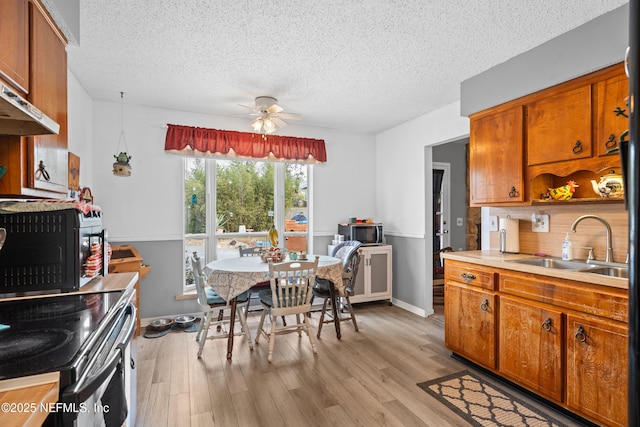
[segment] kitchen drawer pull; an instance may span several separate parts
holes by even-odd
[[[465,281],[469,282],[469,281],[477,279],[476,278],[476,276],[470,273],[463,273],[462,272],[461,277],[466,280]]]
[[[586,340],[586,335],[584,330],[582,327],[578,327],[578,329],[575,335],[575,339],[580,342],[585,342]]]
[[[609,138],[605,143],[605,148],[609,149],[614,148],[617,146],[617,142],[614,134],[610,134]]]
[[[551,330],[551,320],[552,319],[548,318],[541,324],[542,329],[547,332],[550,332]]]
[[[485,299],[481,305],[480,304],[480,309],[483,311],[488,312],[489,307],[489,303],[488,299]]]
[[[583,149],[583,148],[582,144],[580,140],[577,140],[572,150],[574,154],[578,154],[582,153]]]

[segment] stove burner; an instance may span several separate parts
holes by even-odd
[[[10,322],[23,321],[35,321],[59,318],[77,313],[88,308],[94,309],[96,302],[84,296],[76,299],[62,299],[58,297],[46,298],[35,302],[18,304],[12,307],[8,307],[0,318],[5,319]],[[96,304],[100,304],[99,300]]]
[[[44,329],[26,332],[22,331],[8,332],[1,332],[0,339],[2,343],[0,347],[0,366],[5,366],[13,364],[17,361],[24,362],[31,358],[36,356],[40,357],[45,354],[57,350],[70,342],[73,337],[73,332],[62,329]]]

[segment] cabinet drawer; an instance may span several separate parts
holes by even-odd
[[[465,263],[461,263],[450,260],[445,260],[445,279],[479,287],[485,289],[494,290],[496,282],[494,269],[486,269],[482,267]]]
[[[585,283],[523,273],[524,274],[500,274],[499,289],[502,292],[553,305],[611,319],[624,322],[628,321],[628,302],[627,291],[623,289],[601,287]]]

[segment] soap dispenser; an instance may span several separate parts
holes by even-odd
[[[569,233],[567,231],[565,239],[562,243],[562,259],[565,260],[569,261],[573,259],[573,246],[571,241],[569,237]]]

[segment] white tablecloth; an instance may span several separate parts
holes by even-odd
[[[255,285],[269,280],[269,270],[268,263],[263,262],[260,257],[253,256],[251,257],[237,257],[213,261],[205,265],[204,271],[208,278],[207,283],[222,297],[229,301]],[[317,277],[327,279],[333,282],[341,294],[343,293],[342,270],[342,259],[321,255],[319,259]],[[308,260],[315,261],[315,255],[308,255]]]

